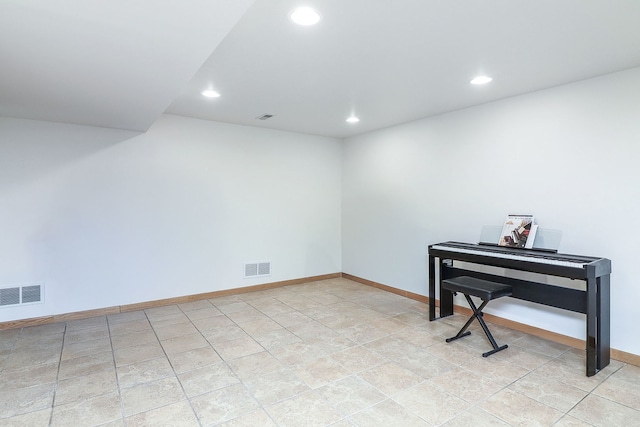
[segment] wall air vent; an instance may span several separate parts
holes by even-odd
[[[43,303],[43,285],[32,285],[16,286],[0,289],[0,308],[21,305],[37,303]]]
[[[271,275],[271,262],[255,262],[253,263],[248,263],[244,264],[244,274],[243,278],[249,278],[262,277]]]
[[[271,114],[266,114],[256,117],[256,119],[261,120],[267,120],[275,116]]]

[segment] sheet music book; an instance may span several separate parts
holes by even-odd
[[[504,223],[500,237],[499,246],[522,248],[532,248],[537,227],[534,227],[534,219],[533,215],[508,215]]]

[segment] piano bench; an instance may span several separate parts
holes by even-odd
[[[475,278],[467,276],[461,276],[450,279],[442,280],[442,289],[450,291],[454,293],[460,292],[464,295],[473,313],[472,315],[460,330],[456,336],[446,339],[447,343],[469,335],[471,334],[467,330],[475,318],[477,320],[492,345],[493,350],[483,353],[482,356],[487,357],[497,352],[508,348],[508,345],[498,346],[494,338],[484,320],[482,311],[489,301],[498,298],[512,295],[512,289],[510,285],[503,284]],[[481,305],[477,308],[470,296],[474,296],[482,299]]]

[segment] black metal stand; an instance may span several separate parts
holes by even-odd
[[[468,320],[455,337],[445,339],[447,343],[469,335],[471,334],[467,330],[475,318],[477,320],[492,345],[493,350],[481,354],[483,357],[487,357],[497,352],[508,348],[508,345],[498,346],[494,338],[484,320],[482,311],[489,301],[484,299],[479,308],[473,302],[469,295],[465,294],[464,295],[473,312],[472,316]]]

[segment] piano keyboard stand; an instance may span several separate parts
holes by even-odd
[[[447,343],[451,342],[471,334],[467,329],[476,318],[485,333],[493,348],[493,350],[483,353],[482,356],[487,357],[497,352],[508,348],[508,345],[498,346],[494,338],[484,320],[482,311],[490,300],[505,296],[509,296],[513,293],[511,286],[466,276],[462,276],[451,279],[442,281],[442,288],[455,293],[459,292],[463,293],[473,313],[472,315],[460,330],[456,336],[446,339]],[[483,300],[479,307],[476,306],[470,296],[475,296]]]

